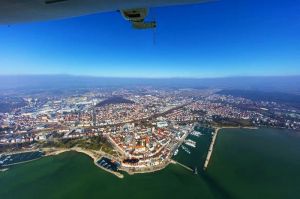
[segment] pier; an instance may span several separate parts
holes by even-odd
[[[211,156],[213,152],[215,141],[217,137],[218,132],[220,129],[221,128],[217,128],[215,131],[214,135],[213,135],[212,139],[208,152],[204,165],[203,169],[206,170],[208,166]]]
[[[193,169],[185,165],[174,160],[172,160],[172,163],[177,164],[192,172],[193,172]]]

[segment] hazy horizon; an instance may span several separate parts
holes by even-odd
[[[231,89],[242,89],[253,90],[272,91],[300,93],[300,76],[248,76],[230,77],[208,78],[135,78],[113,77],[80,76],[68,75],[0,75],[0,89],[57,89],[80,88],[90,88],[109,87],[113,86],[117,87],[148,86],[178,88],[208,88]]]

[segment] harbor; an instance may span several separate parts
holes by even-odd
[[[195,148],[196,146],[196,142],[190,139],[187,139],[187,141],[186,139],[184,143],[189,146]]]
[[[95,165],[100,168],[115,175],[120,178],[122,178],[125,176],[119,171],[124,171],[130,174],[139,173],[145,173],[157,171],[162,169],[166,167],[172,160],[167,161],[167,160],[160,165],[153,165],[148,168],[136,167],[133,169],[128,168],[122,164],[123,162],[117,160],[113,157],[108,154],[101,151],[91,150],[87,150],[80,147],[73,147],[68,149],[66,148],[43,148],[39,151],[21,152],[13,154],[2,154],[0,159],[0,163],[1,171],[5,171],[8,166],[34,160],[44,156],[58,155],[65,152],[70,151],[75,151],[86,154],[92,158]],[[198,145],[198,141],[202,139],[206,139],[209,135],[206,133],[202,134],[201,132],[195,131],[191,131],[186,133],[181,137],[180,144],[176,147],[171,156],[175,157],[179,154],[182,154],[178,156],[183,156],[187,159],[194,159],[194,156],[198,154],[198,147],[207,149],[208,147],[202,144]],[[191,164],[187,162],[188,164],[184,161],[179,161],[175,160],[176,163],[197,174],[197,168],[202,167],[198,164]]]
[[[206,157],[211,140],[211,134],[205,134],[196,139],[192,137],[197,143],[197,148],[192,148],[189,156],[180,148],[175,160],[195,171],[198,167],[198,175],[193,174],[192,170],[184,168],[178,164],[171,164],[161,171],[150,174],[127,175],[125,172],[123,180],[112,175],[108,174],[106,170],[95,166],[89,157],[81,153],[71,152],[62,153],[56,156],[49,156],[30,162],[30,166],[19,164],[4,172],[0,172],[0,198],[10,199],[17,198],[31,199],[44,194],[46,190],[49,198],[65,198],[68,193],[68,198],[99,198],[99,196],[109,198],[121,198],[125,195],[134,198],[142,198],[149,199],[156,198],[161,199],[170,197],[175,198],[231,198],[217,186],[232,179],[232,183],[228,188],[230,192],[236,194],[237,198],[251,199],[262,193],[269,199],[276,194],[280,198],[285,198],[285,193],[291,193],[292,198],[299,198],[298,186],[299,182],[299,171],[298,167],[299,157],[299,133],[287,132],[281,129],[260,129],[256,130],[244,129],[223,129],[218,134],[209,166],[203,175],[203,164]],[[266,174],[258,173],[262,167],[277,175],[276,179],[270,177]],[[207,175],[211,176],[216,179],[217,185],[211,182]],[[241,168],[245,173],[236,174],[235,170]],[[59,178],[53,173],[61,170]],[[79,187],[78,182],[84,182],[84,186]],[[283,159],[287,160],[281,164],[274,164],[274,162],[280,163]],[[15,178],[22,173],[22,179]],[[228,159],[232,160],[229,164],[225,164]],[[216,165],[215,158],[221,162]],[[292,172],[287,171],[287,167],[291,168]],[[267,179],[268,184],[261,184]],[[257,155],[256,150],[263,152]],[[256,169],[254,165],[261,165]],[[242,189],[235,188],[242,185]],[[283,190],[284,192],[279,192],[275,190]],[[267,144],[264,140],[270,140]],[[260,161],[266,158],[268,161]],[[282,186],[282,182],[288,183]],[[231,153],[234,147],[234,154]],[[67,187],[69,191],[66,194]],[[249,146],[251,150],[247,150]],[[14,191],[17,187],[18,191]]]
[[[29,152],[24,152],[9,154],[1,154],[0,157],[0,167],[1,169],[7,167],[17,164],[23,163],[35,160],[40,158],[44,156],[45,154],[44,152],[40,151],[27,151]]]
[[[114,174],[115,175],[120,178],[123,178],[124,177],[123,174],[122,174],[118,172],[121,165],[122,164],[118,162],[110,159],[106,157],[101,157],[99,160],[95,161],[96,166],[100,167],[100,168],[104,169],[104,170]]]
[[[189,133],[189,134],[183,142],[174,153],[172,159],[179,164],[195,174],[201,173],[202,171],[203,170],[198,168],[203,168],[211,141],[212,137],[212,133],[214,129],[210,127],[206,127],[202,126],[202,127],[195,128],[195,130]]]

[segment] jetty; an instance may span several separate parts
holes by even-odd
[[[195,171],[193,169],[185,165],[174,160],[172,160],[172,163],[177,164],[188,170],[192,172]]]
[[[217,137],[218,131],[222,128],[218,128],[215,130],[215,134],[214,132],[212,139],[208,152],[204,165],[203,169],[206,170],[208,166],[209,162],[211,158],[211,156],[213,152],[215,141]]]
[[[209,149],[204,165],[203,169],[206,170],[208,166],[211,156],[213,152],[215,141],[217,137],[217,135],[219,131],[219,130],[224,129],[231,129],[235,128],[246,129],[258,129],[257,127],[249,126],[228,126],[224,127],[217,127],[214,134],[213,135],[213,136]]]

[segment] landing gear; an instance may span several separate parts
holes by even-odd
[[[132,23],[132,27],[136,29],[147,29],[156,28],[156,23],[155,21],[145,22],[145,18],[147,17],[148,13],[148,9],[146,8],[139,8],[137,9],[130,9],[122,10],[120,11],[122,15],[124,18]]]

